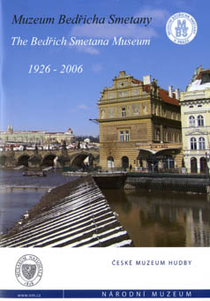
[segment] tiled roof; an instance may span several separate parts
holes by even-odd
[[[168,93],[169,92],[163,89],[159,88],[159,94],[163,101],[165,102],[173,105],[180,106],[179,103],[179,102],[174,96],[174,92],[173,94],[173,98],[169,97]]]
[[[159,94],[163,101],[170,104],[178,106],[180,106],[179,103],[179,102],[175,97],[175,93],[173,93],[173,98],[169,97],[169,95],[168,91],[167,91],[163,89],[158,87]],[[142,81],[135,79],[134,79],[131,81],[135,84],[142,84],[143,86],[143,90],[147,92],[148,94],[150,91],[150,86],[152,85],[146,84],[148,85],[144,85]]]
[[[139,80],[135,79],[134,79],[131,81],[135,84],[143,84],[143,82]]]

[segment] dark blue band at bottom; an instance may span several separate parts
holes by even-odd
[[[32,298],[55,298],[59,299],[64,298],[100,298],[104,299],[109,298],[210,298],[210,290],[149,290],[35,290],[0,290],[0,298]]]

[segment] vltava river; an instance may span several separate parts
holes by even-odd
[[[128,232],[136,247],[197,247],[210,246],[210,203],[207,202],[205,195],[164,192],[143,192],[139,190],[135,191],[128,190],[126,191],[107,191],[103,191],[108,200],[112,210],[118,213],[119,215],[118,219]]]
[[[64,177],[59,173],[48,173],[47,177],[23,177],[22,172],[20,171],[14,171],[6,170],[4,171],[0,171],[0,232],[5,233],[7,229],[12,228],[16,223],[23,215],[28,210],[32,208],[41,198],[47,191],[50,187],[54,187],[66,183],[74,178]],[[32,187],[40,188],[36,190]]]
[[[120,222],[128,232],[136,247],[197,247],[210,246],[210,203],[206,202],[206,195],[163,192],[145,192],[138,190],[128,190],[124,191],[116,190],[103,191],[113,211],[118,213],[118,218]],[[64,177],[59,173],[50,173],[45,177],[23,177],[21,171],[0,171],[0,232],[4,232],[11,227],[20,219],[25,212],[34,206],[48,189],[65,183],[74,179],[69,177]],[[13,189],[7,188],[12,186],[19,187],[39,187],[39,190],[18,188]]]

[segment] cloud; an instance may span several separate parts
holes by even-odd
[[[92,71],[95,73],[99,73],[102,69],[103,71],[103,69],[102,65],[98,63],[99,64],[96,64],[92,66]]]
[[[151,9],[150,7],[146,7],[141,13],[143,15],[152,17],[152,26],[156,28],[165,25],[167,20],[170,16],[170,14],[167,10],[163,9]]]
[[[169,16],[169,14],[166,10],[162,9],[153,9],[148,7],[136,13],[133,17],[152,17],[152,23],[146,27],[142,25],[129,24],[123,25],[125,24],[86,24],[82,25],[74,26],[71,32],[71,35],[87,37],[100,38],[111,38],[114,36],[123,36],[129,38],[150,38],[158,36],[157,32],[155,28],[163,25]]]
[[[140,27],[139,25],[129,24],[131,25],[127,25],[115,24],[117,25],[103,24],[98,25],[96,24],[87,24],[80,26],[76,26],[72,29],[71,34],[71,35],[80,37],[95,38],[103,38],[107,39],[112,38],[115,36],[123,36],[129,38],[149,38],[153,37],[157,35],[154,29],[150,27],[144,28],[146,27]]]
[[[79,109],[82,110],[87,110],[89,108],[85,105],[83,104],[76,107]]]
[[[83,104],[80,105],[79,104],[76,108],[72,108],[71,111],[70,109],[71,113],[75,113],[82,110],[85,111],[89,109],[88,106],[87,106]]]
[[[101,24],[87,24],[74,26],[70,32],[71,36],[74,36],[78,38],[82,38],[109,39],[115,36],[119,37],[121,36],[125,38],[145,39],[149,39],[154,37],[158,38],[158,31],[157,29],[165,24],[167,20],[170,15],[165,9],[154,9],[149,7],[145,7],[144,9],[139,11],[132,16],[137,17],[145,17],[152,18],[152,22],[146,27],[142,25],[138,24],[107,24],[109,23]],[[78,51],[85,52],[89,54],[99,54],[99,50],[95,47],[77,46]],[[131,16],[130,14],[122,16],[124,17]],[[116,17],[122,17],[120,14]]]
[[[91,46],[85,46],[79,45],[75,47],[77,48],[76,49],[80,52],[87,53],[93,55],[97,55],[99,54],[99,50]]]

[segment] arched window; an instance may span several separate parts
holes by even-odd
[[[204,117],[201,115],[200,114],[197,118],[198,127],[199,126],[204,126]]]
[[[197,159],[194,157],[192,157],[190,161],[191,165],[191,173],[197,173]]]
[[[114,158],[111,156],[110,155],[107,159],[107,165],[108,169],[114,168]]]
[[[206,158],[202,157],[200,159],[200,172],[202,173],[206,173],[207,163],[206,162]]]
[[[199,149],[201,150],[205,150],[205,138],[201,137],[199,139]]]
[[[190,140],[190,149],[192,150],[196,150],[197,148],[197,143],[196,138],[192,137]]]
[[[122,160],[122,168],[125,169],[129,167],[129,158],[127,156],[123,156],[121,160]]]
[[[190,116],[189,119],[189,127],[194,127],[195,125],[195,117],[194,116]]]

